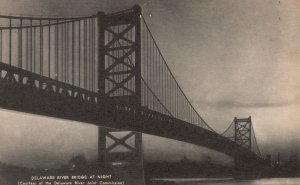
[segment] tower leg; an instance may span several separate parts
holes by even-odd
[[[98,127],[98,162],[101,163],[105,162],[106,154],[106,141],[107,129],[105,128]]]
[[[135,133],[135,141],[136,157],[136,161],[138,162],[142,162],[142,157],[143,153],[142,146],[142,133]]]

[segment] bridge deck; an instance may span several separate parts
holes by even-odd
[[[194,144],[200,146],[206,147],[228,154],[236,159],[255,164],[264,163],[264,160],[256,155],[252,152],[238,145],[226,138],[214,132],[210,131],[198,126],[152,110],[142,107],[137,107],[118,102],[109,98],[105,98],[97,93],[85,90],[84,89],[61,82],[15,67],[0,62],[1,79],[0,80],[0,107],[13,110],[35,114],[71,120],[79,121],[100,126],[136,131],[153,135],[169,138]]]

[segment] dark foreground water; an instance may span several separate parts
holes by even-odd
[[[266,179],[246,180],[236,180],[228,178],[191,178],[189,179],[153,179],[152,182],[153,185],[300,185],[300,178],[272,178]]]

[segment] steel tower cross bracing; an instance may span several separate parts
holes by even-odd
[[[250,150],[252,149],[251,135],[251,131],[252,127],[251,117],[245,118],[239,118],[239,119],[235,117],[234,119],[235,137],[235,142],[240,145]]]
[[[98,87],[101,100],[105,105],[107,104],[106,100],[111,99],[125,105],[130,105],[137,108],[141,106],[141,44],[140,22],[141,8],[138,6],[134,6],[132,10],[111,14],[98,13],[98,22],[99,42],[98,49],[99,73]],[[118,161],[116,160],[127,161],[141,161],[142,143],[142,133],[130,132],[120,138],[120,133],[125,131],[120,131],[99,127],[99,136],[98,145],[99,162]],[[120,148],[120,146],[125,147],[128,152],[111,152],[115,149]],[[131,138],[134,138],[134,142],[131,147],[126,141]],[[107,139],[111,139],[115,142],[109,145]]]

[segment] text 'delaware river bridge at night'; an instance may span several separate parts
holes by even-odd
[[[131,9],[111,14],[98,13],[90,16],[63,18],[7,16],[0,16],[1,25],[0,30],[0,68],[1,74],[0,87],[0,104],[3,108],[60,118],[84,122],[102,126],[99,130],[99,162],[117,159],[118,155],[111,152],[116,145],[121,145],[129,150],[128,155],[122,155],[122,159],[132,159],[140,158],[141,152],[142,132],[186,142],[210,148],[232,156],[237,161],[242,161],[253,166],[265,165],[265,161],[261,156],[256,142],[251,121],[251,117],[243,119],[235,118],[224,134],[218,134],[205,122],[192,105],[177,82],[169,68],[143,17],[139,6],[135,6]],[[134,131],[121,138],[117,138],[111,133],[116,130],[105,129],[104,127]],[[135,141],[132,146],[124,142],[132,136]],[[107,138],[113,139],[115,143],[109,146],[105,143]]]

